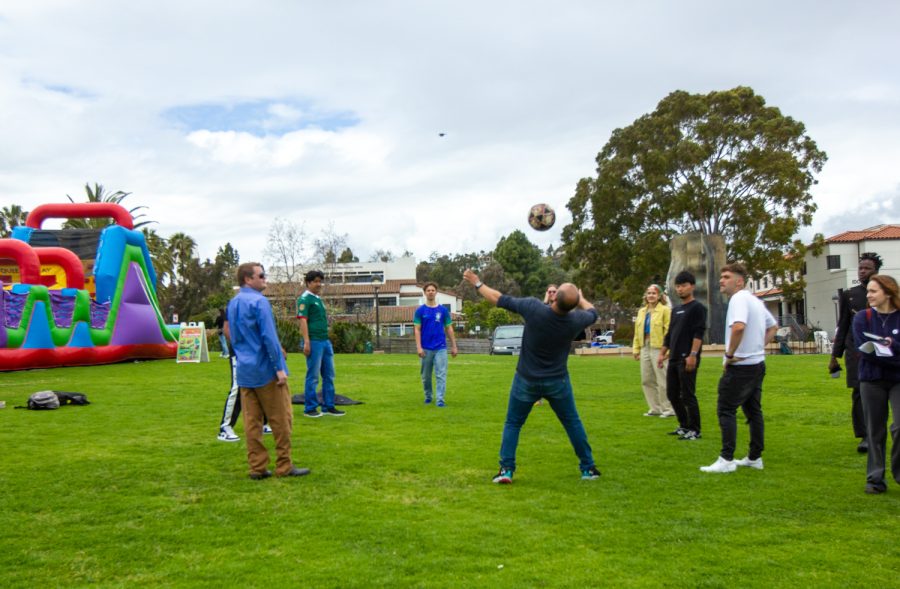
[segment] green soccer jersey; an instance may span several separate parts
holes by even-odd
[[[308,325],[308,331],[310,340],[322,341],[328,339],[327,311],[321,298],[310,292],[306,291],[297,301],[297,318],[306,318]]]

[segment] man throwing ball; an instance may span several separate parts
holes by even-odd
[[[592,304],[583,298],[579,290],[571,283],[562,284],[558,289],[555,300],[549,307],[536,298],[516,298],[505,295],[483,284],[474,272],[466,270],[463,277],[487,300],[498,307],[520,314],[525,320],[522,348],[510,392],[507,416],[504,426],[500,454],[500,470],[493,479],[493,483],[510,484],[516,467],[515,456],[520,431],[536,401],[546,398],[568,435],[579,461],[582,479],[590,480],[599,478],[600,474],[595,465],[586,433],[577,411],[567,368],[567,361],[571,343],[575,335],[597,321],[597,313]]]

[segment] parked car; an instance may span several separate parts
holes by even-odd
[[[492,335],[489,353],[491,355],[497,354],[506,355],[518,355],[521,350],[524,325],[504,325],[496,327]]]
[[[609,330],[597,335],[593,339],[594,343],[603,344],[612,344],[613,342],[614,331]]]

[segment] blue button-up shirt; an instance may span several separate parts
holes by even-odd
[[[232,350],[236,357],[236,381],[239,386],[250,388],[262,387],[277,377],[276,371],[281,370],[288,372],[276,330],[274,318],[269,301],[259,292],[245,285],[228,304],[227,313],[231,337]]]

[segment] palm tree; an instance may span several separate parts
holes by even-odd
[[[112,203],[121,205],[123,200],[132,193],[119,190],[113,193],[106,192],[103,186],[96,182],[93,188],[86,182],[85,189],[87,197],[87,202],[95,202]],[[73,218],[67,220],[62,227],[66,229],[102,229],[108,226],[109,222],[105,219],[101,218]],[[135,222],[133,227],[137,229],[154,222],[149,220],[137,222],[138,219],[145,216],[143,213],[135,215],[137,210],[148,208],[144,206],[138,206],[128,210]],[[76,202],[71,196],[66,195],[70,202]]]
[[[18,205],[11,205],[0,209],[0,238],[6,238],[10,236],[13,227],[23,225],[28,215],[28,211],[23,211],[22,207]]]
[[[187,267],[191,259],[193,259],[193,255],[196,248],[196,243],[194,239],[185,233],[179,232],[174,234],[167,240],[175,266],[178,272],[178,276],[183,280],[186,274]]]
[[[144,227],[142,230],[153,264],[157,277],[157,283],[158,287],[162,285],[171,283],[173,279],[175,260],[173,252],[166,239],[158,235],[155,230]]]

